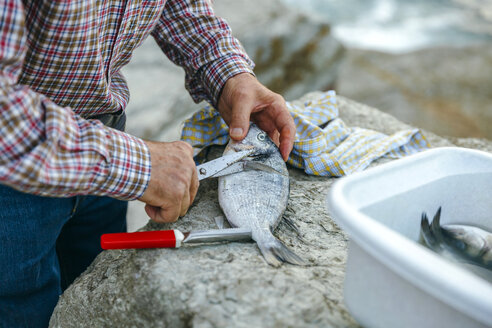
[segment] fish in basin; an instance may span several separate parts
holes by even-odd
[[[424,244],[435,251],[448,257],[460,260],[467,263],[478,265],[487,269],[492,270],[492,233],[481,228],[469,225],[454,224],[444,225],[440,225],[441,209],[440,207],[430,223],[425,212],[421,215],[421,234]]]
[[[280,241],[272,233],[281,221],[289,199],[289,174],[286,166],[277,147],[267,134],[255,125],[251,124],[248,134],[242,141],[238,142],[231,140],[225,148],[224,155],[234,152],[254,149],[253,155],[245,159],[245,170],[241,172],[223,176],[219,178],[218,185],[219,203],[228,221],[233,227],[250,228],[252,232],[252,237],[256,242],[266,261],[273,266],[278,266],[285,262],[300,265],[306,264],[304,260],[289,249]]]

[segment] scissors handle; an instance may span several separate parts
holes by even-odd
[[[219,172],[227,168],[248,156],[254,153],[255,149],[246,150],[225,155],[216,159],[203,164],[197,166],[198,179],[202,180],[213,176]]]

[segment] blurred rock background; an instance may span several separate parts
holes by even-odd
[[[260,81],[289,100],[293,100],[310,91],[335,89],[337,93],[387,112],[407,123],[446,136],[463,137],[492,138],[492,0],[302,0],[214,0],[214,10],[229,22],[236,36],[256,63],[255,73]],[[201,106],[192,102],[184,87],[184,72],[167,60],[150,37],[135,53],[130,63],[124,70],[131,92],[131,99],[128,108],[127,132],[148,139],[167,141],[178,140],[182,121]],[[131,202],[129,213],[129,230],[134,231],[148,222],[140,202]]]

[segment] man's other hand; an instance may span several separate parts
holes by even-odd
[[[167,143],[168,142],[159,142],[145,141],[150,152],[152,169],[151,170],[151,177],[147,188],[144,194],[138,199],[146,203],[145,210],[152,220],[161,223],[175,222],[181,216],[185,215],[190,205],[192,204],[197,192],[199,184],[195,163],[193,159],[193,151],[191,146],[185,142],[179,141]]]
[[[230,135],[232,139],[240,141],[245,137],[248,131],[250,121],[256,123],[260,128],[266,132],[279,147],[281,153],[284,160],[286,160],[292,149],[296,131],[294,122],[286,106],[285,101],[282,96],[271,91],[264,86],[252,75],[248,73],[241,73],[230,78],[226,83],[222,91],[219,101],[218,108],[221,115],[230,128]]]

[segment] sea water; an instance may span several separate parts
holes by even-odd
[[[433,46],[462,46],[476,43],[492,41],[492,31],[483,31],[484,26],[492,27],[492,23],[476,13],[464,0],[459,1],[447,0],[311,0],[282,0],[287,4],[303,11],[310,15],[315,15],[331,24],[333,28],[333,35],[348,47],[376,50],[393,53],[401,53]],[[492,7],[491,1],[485,1],[482,5]],[[482,26],[481,32],[471,27],[476,25]]]

